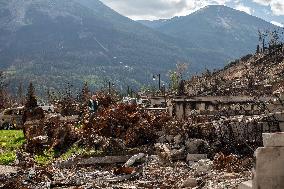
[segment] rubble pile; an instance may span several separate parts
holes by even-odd
[[[76,122],[76,118],[72,117],[51,116],[53,117],[47,117],[43,119],[27,121],[24,125],[24,133],[26,140],[25,148],[27,152],[34,153],[38,153],[51,149],[57,150],[61,150],[68,146],[72,145],[78,139],[79,131],[73,126]]]
[[[233,154],[226,156],[222,153],[219,153],[215,155],[213,162],[214,168],[217,170],[225,170],[228,172],[234,172],[236,173],[244,171],[249,169],[252,168],[252,162],[253,162],[252,158],[245,158],[241,159],[234,155]]]
[[[55,165],[42,168],[43,167],[32,167],[27,169],[14,171],[10,173],[1,174],[0,178],[1,182],[0,187],[3,188],[86,188],[206,188],[210,189],[229,188],[236,188],[239,184],[247,179],[251,176],[251,173],[247,171],[237,173],[233,172],[221,171],[214,169],[214,163],[208,159],[202,159],[195,163],[189,165],[184,162],[176,162],[170,165],[164,164],[158,156],[154,155],[137,154],[127,159],[125,163],[111,163],[102,165],[97,162],[96,164],[85,166],[76,166],[75,162],[72,168],[61,168]]]
[[[153,144],[157,137],[156,132],[161,130],[163,126],[170,118],[169,116],[164,113],[150,113],[140,109],[135,105],[118,104],[108,107],[110,108],[105,108],[98,112],[97,114],[91,122],[91,125],[85,131],[90,135],[97,135],[122,139],[128,147],[133,147],[142,145],[147,144]]]

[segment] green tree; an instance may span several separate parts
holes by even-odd
[[[180,78],[179,73],[178,75],[177,71],[171,71],[169,72],[170,82],[170,87],[173,92],[176,92],[177,91],[179,86]]]
[[[176,65],[176,69],[175,71],[171,71],[169,72],[170,82],[170,88],[174,93],[178,92],[180,84],[183,79],[183,76],[186,71],[188,68],[188,64],[184,63],[179,63],[177,64]]]

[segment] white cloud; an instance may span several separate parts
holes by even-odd
[[[253,0],[253,2],[266,6],[270,5],[270,3],[274,0]]]
[[[272,11],[274,15],[281,16],[279,15],[284,15],[284,1],[282,0],[253,0],[253,2],[266,6],[270,6]]]
[[[274,14],[279,16],[280,15],[284,15],[284,1],[282,0],[273,0],[271,4],[270,3],[271,9]]]
[[[252,8],[245,6],[243,4],[239,4],[234,8],[237,10],[241,11],[246,12],[246,13],[251,15],[253,11]]]
[[[175,16],[182,16],[187,15],[201,8],[211,4],[220,5],[224,5],[228,2],[233,0],[100,0],[104,3],[118,12],[135,20],[140,19],[148,19],[150,20],[162,18],[171,18]]]
[[[275,25],[280,27],[284,27],[284,24],[280,23],[276,21],[271,21],[271,23]]]

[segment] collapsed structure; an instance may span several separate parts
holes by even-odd
[[[77,155],[66,160],[56,159],[53,165],[49,165],[45,168],[33,168],[34,164],[25,165],[25,171],[15,176],[11,175],[0,177],[4,181],[3,187],[42,188],[60,187],[107,188],[195,188],[235,188],[241,183],[251,178],[251,169],[253,165],[253,153],[259,147],[263,146],[263,133],[271,133],[283,131],[284,111],[283,101],[284,77],[284,49],[282,45],[269,48],[269,52],[259,53],[245,57],[231,64],[222,70],[213,73],[207,72],[200,76],[196,76],[185,83],[182,95],[166,99],[166,95],[148,100],[153,104],[153,108],[140,107],[136,105],[119,103],[110,95],[98,95],[101,106],[100,111],[92,115],[81,106],[81,118],[56,116],[52,117],[28,116],[24,127],[26,140],[25,151],[32,153],[56,150],[61,154],[73,145],[97,152],[101,154],[83,155]],[[257,155],[255,185],[267,189],[272,185],[279,189],[283,188],[283,171],[277,169],[283,161],[282,144],[270,145],[265,140],[263,148],[257,150]],[[273,185],[272,177],[264,173],[267,168],[273,176],[276,176],[278,185]],[[61,109],[72,109],[73,103],[69,107],[64,103]],[[27,160],[18,154],[17,161],[22,162]],[[166,104],[168,108],[156,108]],[[277,171],[273,174],[270,165]],[[266,158],[271,159],[270,163],[265,162]],[[280,156],[274,156],[276,152]],[[65,115],[70,114],[67,110]]]

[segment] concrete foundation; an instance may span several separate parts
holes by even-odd
[[[264,143],[265,147],[259,148],[255,151],[256,159],[256,171],[255,176],[253,182],[253,189],[284,189],[284,145],[283,141],[284,137],[284,133],[263,133]]]
[[[247,181],[239,185],[238,189],[252,189],[252,181],[250,180],[251,181]]]

